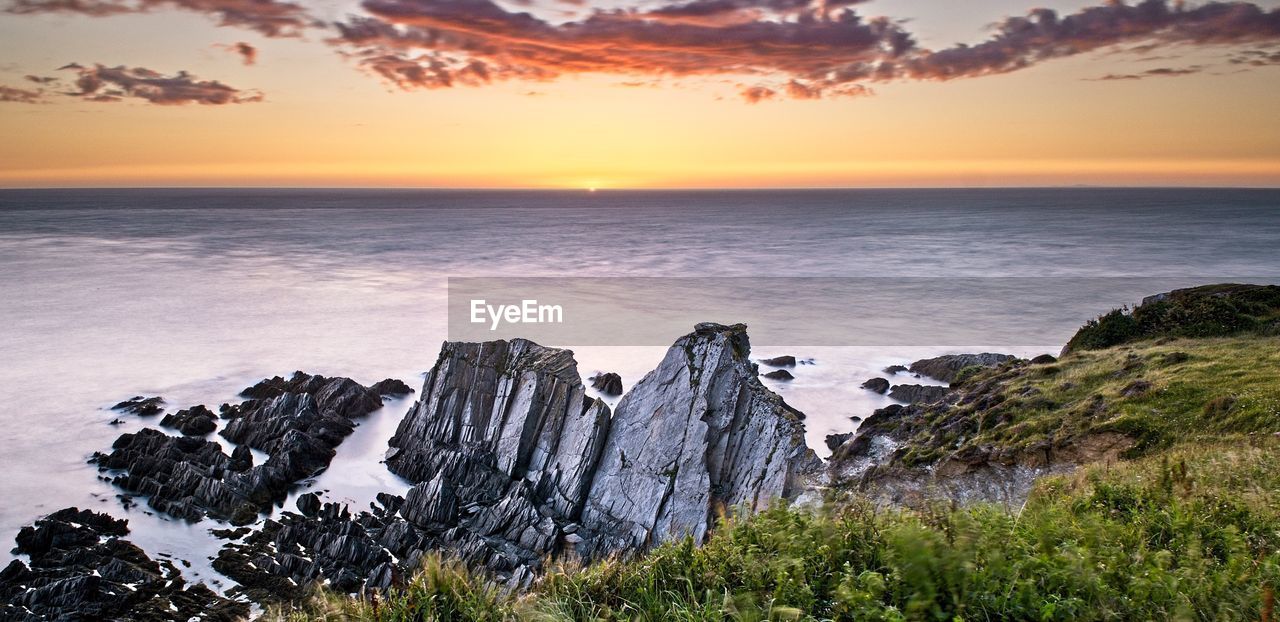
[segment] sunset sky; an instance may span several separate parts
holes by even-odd
[[[1280,0],[1233,2],[967,0],[365,0],[361,2],[262,0],[0,0],[0,187],[89,186],[405,186],[579,188],[691,187],[1171,185],[1280,186]]]

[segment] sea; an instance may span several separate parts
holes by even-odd
[[[755,340],[753,359],[792,354],[801,360],[790,381],[765,381],[806,416],[807,443],[824,456],[826,435],[855,431],[856,420],[893,401],[859,387],[887,366],[945,353],[992,350],[1024,356],[1055,354],[1084,320],[1174,287],[1220,282],[1280,282],[1280,189],[883,189],[743,191],[535,191],[320,189],[0,189],[0,542],[11,543],[20,527],[63,507],[79,506],[130,519],[131,540],[217,590],[230,584],[209,566],[221,543],[207,532],[216,522],[189,524],[154,514],[143,502],[127,510],[88,458],[123,434],[159,423],[109,409],[131,395],[162,396],[169,410],[237,401],[237,392],[261,379],[300,370],[370,383],[393,376],[419,389],[446,338],[467,332],[450,325],[450,288],[469,279],[573,279],[572,295],[595,304],[638,290],[645,294],[616,321],[651,328],[643,339],[611,339],[611,324],[593,324],[590,331],[551,333],[545,344],[573,349],[583,378],[601,371],[618,372],[628,387],[658,364],[668,345],[700,321],[741,322],[722,307],[688,307],[687,288],[772,310],[748,323]],[[371,414],[341,446],[331,467],[290,495],[313,491],[361,510],[381,491],[402,493],[409,487],[381,464],[387,440],[413,401],[412,395]],[[805,307],[786,305],[788,283],[809,305],[831,291],[843,295],[817,321]],[[898,376],[892,382],[939,384],[936,380]],[[3,545],[0,564],[14,557]],[[963,282],[963,296],[948,287]]]

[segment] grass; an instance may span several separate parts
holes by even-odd
[[[459,566],[434,557],[409,586],[373,601],[319,593],[305,607],[289,612],[269,611],[268,619],[401,621],[420,620],[1168,620],[1268,620],[1263,611],[1280,584],[1280,438],[1255,436],[1180,446],[1140,460],[1086,468],[1070,476],[1043,479],[1019,513],[988,506],[936,507],[920,511],[878,510],[854,499],[819,512],[778,507],[750,518],[724,521],[701,548],[688,541],[665,545],[632,562],[608,561],[585,568],[565,565],[551,570],[524,596],[505,595]]]
[[[1101,432],[1122,432],[1137,442],[1124,461],[1083,467],[1070,475],[1040,479],[1022,509],[1012,513],[1000,507],[935,505],[917,509],[878,509],[851,493],[838,494],[820,510],[776,507],[753,517],[722,520],[702,547],[689,540],[666,544],[632,561],[608,560],[587,567],[557,562],[524,594],[506,594],[458,564],[436,556],[405,586],[374,598],[352,598],[321,591],[295,608],[268,610],[265,619],[378,621],[514,620],[908,620],[912,621],[1061,620],[1279,621],[1274,604],[1280,584],[1280,388],[1280,337],[1225,338],[1148,340],[1103,350],[1077,351],[1047,365],[1026,365],[971,372],[957,386],[986,400],[944,414],[974,424],[963,440],[922,437],[916,448],[925,454],[972,443],[1011,447]],[[937,421],[931,421],[921,434],[935,434]]]

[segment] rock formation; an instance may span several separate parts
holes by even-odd
[[[861,384],[861,388],[869,390],[879,394],[884,394],[890,389],[890,384],[888,380],[879,377],[875,378],[872,378]]]
[[[110,409],[140,416],[153,416],[163,412],[164,399],[160,397],[150,397],[136,396],[116,404]]]
[[[1004,354],[982,353],[980,354],[963,354],[947,355],[915,361],[909,367],[909,371],[945,382],[952,382],[956,380],[961,370],[972,366],[985,367],[994,367],[1009,361],[1016,360],[1015,356]]]
[[[202,584],[187,585],[177,568],[167,561],[159,563],[151,559],[138,547],[122,538],[128,533],[127,521],[77,508],[66,508],[39,520],[19,531],[15,552],[29,556],[30,565],[14,559],[0,574],[0,619],[27,622],[46,620],[185,620],[230,621],[244,619],[249,613],[247,605],[222,598]]]
[[[216,429],[216,415],[203,405],[199,405],[173,414],[165,415],[160,422],[161,426],[177,430],[186,436],[204,436]]]
[[[891,399],[914,404],[930,404],[938,401],[946,395],[948,387],[926,385],[906,384],[894,385],[888,394]]]
[[[230,420],[220,434],[240,446],[228,457],[217,443],[197,438],[168,436],[151,428],[118,437],[110,454],[96,454],[92,461],[105,470],[122,471],[111,481],[130,493],[148,496],[151,507],[176,517],[194,521],[208,515],[243,525],[256,519],[257,514],[284,500],[289,489],[297,482],[326,469],[335,454],[335,448],[354,430],[354,420],[383,405],[378,394],[347,378],[328,378],[297,373],[288,381],[278,377],[261,382],[243,391],[252,398],[238,405],[224,407],[222,416]],[[179,426],[193,419],[206,420],[192,408],[165,420]],[[263,464],[254,466],[250,447],[270,455]]]
[[[591,378],[592,386],[597,390],[606,395],[613,396],[621,395],[623,392],[623,386],[620,374],[609,372],[611,373],[601,373]]]
[[[804,476],[821,466],[816,454],[805,445],[803,417],[758,381],[756,366],[749,361],[750,347],[745,325],[726,326],[706,323],[674,343],[659,366],[637,383],[619,404],[585,502],[581,522],[593,535],[578,546],[587,558],[642,551],[660,542],[689,535],[701,541],[718,513],[740,506],[754,512],[779,498],[790,498],[800,493]]]

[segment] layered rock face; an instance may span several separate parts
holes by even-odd
[[[494,570],[500,576],[526,576],[545,554],[558,550],[562,539],[577,518],[608,429],[610,412],[604,402],[588,399],[571,352],[539,346],[531,341],[519,340],[482,343],[445,343],[435,367],[426,378],[420,400],[405,418],[390,442],[387,463],[390,470],[418,484],[408,492],[401,513],[408,521],[458,550],[466,560]]]
[[[761,384],[751,361],[745,327],[704,324],[672,346],[662,364],[631,389],[612,418],[604,402],[588,399],[571,352],[543,347],[525,340],[445,344],[416,404],[390,441],[387,463],[392,471],[416,483],[399,511],[403,518],[474,565],[486,567],[506,582],[519,584],[532,577],[545,557],[570,552],[588,560],[611,554],[640,552],[659,542],[686,535],[703,538],[718,511],[740,506],[756,511],[775,499],[799,494],[802,476],[821,467],[819,459],[804,445],[802,416]]]
[[[659,366],[642,379],[620,402],[582,513],[582,523],[595,537],[584,541],[586,558],[642,551],[660,542],[689,535],[701,541],[719,511],[740,507],[758,511],[775,499],[793,497],[802,490],[802,478],[822,465],[816,454],[805,445],[802,415],[762,385],[749,358],[750,348],[745,325],[727,326],[707,323],[675,342]]]

